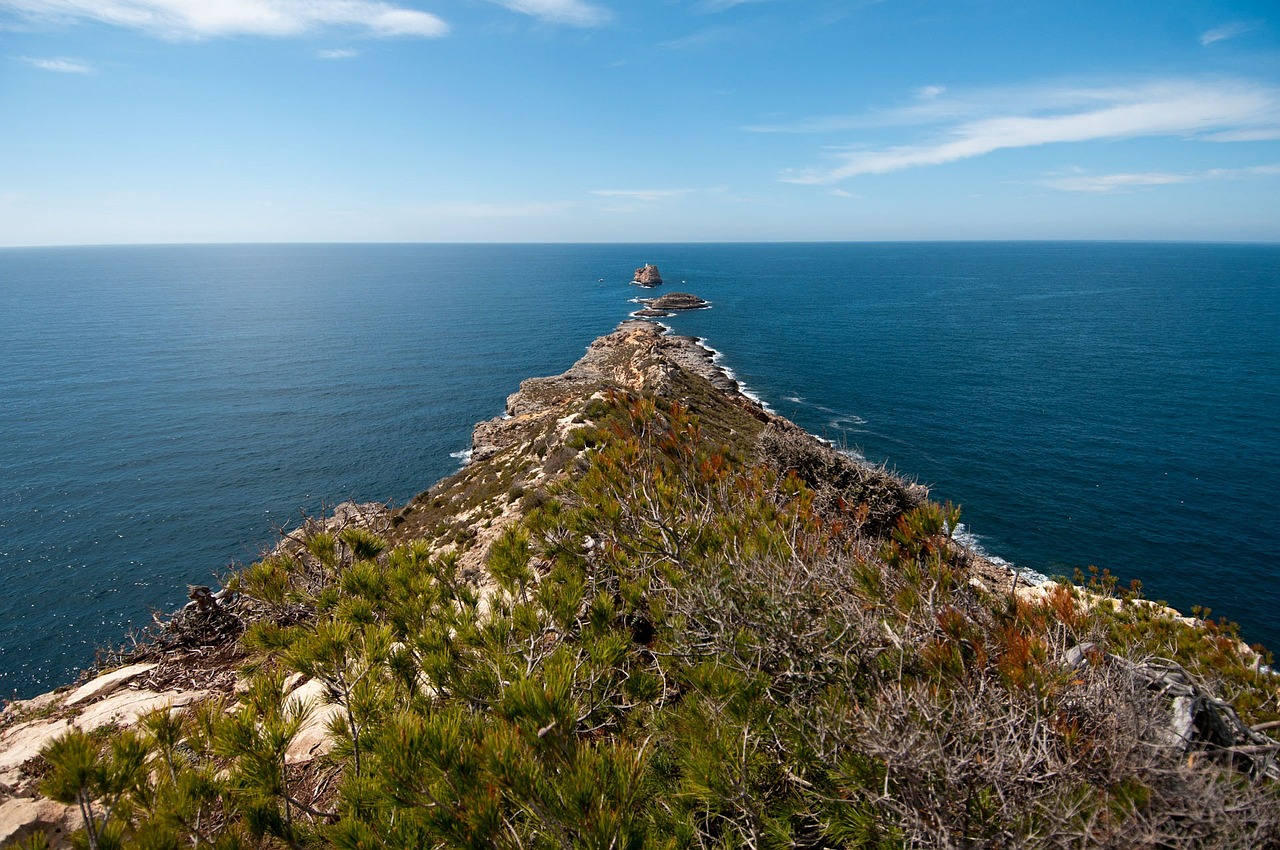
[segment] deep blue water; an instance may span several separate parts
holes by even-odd
[[[0,250],[0,684],[0,694],[29,695],[61,683],[128,628],[184,601],[187,583],[211,583],[231,562],[252,560],[275,529],[343,499],[404,501],[456,467],[474,422],[495,415],[523,377],[560,372],[633,309],[630,270],[644,261],[659,263],[670,290],[692,290],[715,306],[667,320],[677,331],[705,337],[752,391],[808,429],[932,485],[935,496],[963,504],[965,522],[990,552],[1049,575],[1094,563],[1143,581],[1149,594],[1185,609],[1198,602],[1242,623],[1246,639],[1280,647],[1277,494],[1280,483],[1280,246],[1075,243],[493,246],[179,246]]]

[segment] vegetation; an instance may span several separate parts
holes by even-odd
[[[1280,794],[1265,773],[1275,754],[1187,744],[1169,737],[1169,701],[1141,672],[1152,657],[1174,660],[1199,687],[1234,702],[1245,724],[1264,725],[1280,719],[1277,685],[1225,624],[1196,629],[1140,604],[1109,604],[1115,583],[1096,575],[1092,590],[1060,586],[1041,604],[970,583],[966,554],[949,540],[957,509],[911,499],[904,489],[807,473],[817,463],[765,430],[749,445],[705,436],[698,415],[648,398],[618,396],[593,409],[594,426],[575,433],[582,466],[492,545],[486,587],[463,579],[456,559],[419,540],[392,547],[370,532],[313,533],[296,555],[275,555],[242,571],[232,584],[262,614],[241,639],[254,660],[252,681],[235,706],[209,705],[188,716],[151,715],[139,730],[99,741],[76,733],[47,748],[46,794],[82,807],[84,847],[195,847],[489,848],[918,847],[1280,847]],[[323,683],[335,748],[307,773],[289,764],[285,754],[313,706],[286,695],[285,678],[296,672]]]

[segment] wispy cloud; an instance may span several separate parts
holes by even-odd
[[[316,53],[317,58],[328,60],[344,60],[358,57],[360,55],[358,51],[351,49],[328,49],[321,50]]]
[[[832,154],[838,164],[822,169],[791,170],[782,175],[786,182],[824,184],[866,174],[883,174],[911,168],[940,165],[989,154],[997,151],[1059,143],[1075,143],[1152,136],[1201,136],[1280,126],[1280,89],[1238,80],[1201,81],[1173,80],[1136,86],[1100,89],[1046,89],[1027,99],[1023,114],[1001,114],[988,107],[969,105],[957,115],[947,105],[933,113],[936,120],[929,121],[927,112],[905,110],[902,123],[928,123],[936,126],[931,137],[918,142],[877,147],[854,147]],[[938,98],[926,104],[931,110],[945,98]],[[881,127],[890,124],[880,115]]]
[[[751,3],[766,2],[769,0],[703,0],[698,5],[702,10],[710,12],[716,12]]]
[[[1201,137],[1203,140],[1219,142],[1247,142],[1280,140],[1280,124],[1273,126],[1261,126],[1235,130],[1231,130],[1208,134]]]
[[[1203,46],[1209,46],[1215,43],[1239,36],[1255,30],[1259,28],[1259,22],[1250,22],[1238,21],[1225,24],[1206,31],[1201,35],[1200,42]]]
[[[1116,193],[1146,187],[1263,176],[1280,176],[1280,163],[1239,168],[1213,169],[1195,172],[1139,172],[1098,175],[1077,175],[1053,178],[1043,181],[1046,186],[1064,191],[1094,193]]]
[[[946,86],[936,85],[931,85],[919,88],[915,92],[916,98],[920,100],[932,100],[943,94],[946,90]]]
[[[299,36],[329,27],[354,27],[378,37],[402,36],[437,37],[447,34],[448,25],[437,16],[414,9],[376,0],[0,0],[0,9],[9,9],[35,20],[89,20],[141,30],[167,38],[200,38],[243,35],[272,36]]]
[[[90,74],[95,73],[95,68],[82,61],[65,57],[49,58],[20,57],[22,61],[34,67],[54,72],[76,74]]]
[[[609,9],[582,0],[492,0],[513,11],[529,15],[551,23],[582,27],[597,27],[608,23],[613,17]]]
[[[510,203],[474,203],[444,204],[431,208],[432,212],[461,217],[485,219],[494,218],[531,218],[544,217],[559,214],[573,205],[567,202],[512,202]]]
[[[647,202],[655,202],[671,198],[680,197],[688,194],[693,190],[687,189],[653,189],[631,190],[610,190],[591,190],[590,194],[605,197],[615,197]]]
[[[710,26],[682,36],[661,42],[657,45],[663,49],[674,50],[698,50],[716,44],[738,41],[743,33],[738,27],[730,26]]]

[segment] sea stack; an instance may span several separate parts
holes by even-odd
[[[636,269],[633,278],[633,283],[643,286],[650,287],[658,286],[663,283],[660,273],[656,265],[651,264],[647,264],[642,267]]]

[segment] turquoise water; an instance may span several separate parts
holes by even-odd
[[[187,583],[210,583],[233,562],[251,560],[276,529],[342,499],[403,501],[454,469],[475,421],[495,415],[523,377],[560,372],[635,307],[629,273],[643,261],[658,263],[671,290],[693,291],[715,306],[667,320],[677,331],[704,337],[754,393],[810,430],[932,485],[935,496],[961,502],[967,527],[988,551],[1049,575],[1092,563],[1143,581],[1149,594],[1187,609],[1196,602],[1243,623],[1247,639],[1278,646],[1275,498],[1280,479],[1280,246],[1053,243],[971,244],[463,246],[186,246],[0,250],[0,577],[0,694],[29,695],[64,681],[101,646],[184,600]]]

